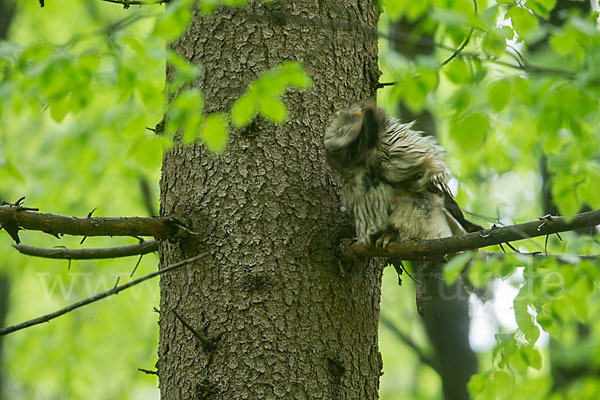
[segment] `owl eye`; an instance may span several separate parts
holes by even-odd
[[[362,112],[359,110],[360,111],[353,112],[352,115],[355,116],[360,116],[358,117],[362,116]]]

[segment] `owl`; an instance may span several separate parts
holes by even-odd
[[[448,186],[449,173],[443,159],[444,150],[433,138],[411,129],[414,123],[402,123],[398,120],[387,116],[384,111],[373,104],[367,103],[339,111],[332,118],[325,132],[324,143],[328,162],[333,169],[340,173],[344,181],[341,194],[343,205],[354,217],[358,244],[385,247],[389,242],[411,239],[433,239],[477,231],[484,228],[467,220],[463,214]]]

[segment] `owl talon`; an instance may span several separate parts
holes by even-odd
[[[384,249],[385,248],[394,240],[394,235],[390,232],[384,232],[376,241],[376,247]]]
[[[391,226],[387,226],[383,228],[376,231],[369,236],[372,244],[373,242],[376,248],[386,248],[389,244],[397,239],[398,235],[398,231]]]

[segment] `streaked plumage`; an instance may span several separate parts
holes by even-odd
[[[466,220],[447,184],[449,176],[442,156],[444,151],[434,139],[411,129],[413,123],[404,124],[397,120],[386,116],[384,111],[371,104],[354,106],[336,113],[325,132],[324,143],[329,164],[342,175],[344,182],[342,193],[343,204],[354,216],[358,241],[365,244],[374,242],[378,245],[386,245],[389,241],[421,238],[426,239],[440,238],[479,230],[483,228]]]

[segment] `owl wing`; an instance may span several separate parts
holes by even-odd
[[[380,150],[378,159],[382,175],[385,180],[391,183],[405,183],[412,180],[422,173],[420,166],[429,149],[429,143],[425,143],[424,138],[410,129],[416,121],[404,124],[394,119],[390,119],[386,125],[386,130],[380,144]]]
[[[428,187],[429,191],[441,195],[443,199],[445,212],[446,212],[452,230],[454,234],[479,231],[484,229],[483,227],[472,222],[466,219],[458,203],[447,185],[445,176],[439,176],[439,175],[432,178]],[[457,223],[464,232],[460,232],[455,225]]]
[[[380,162],[383,178],[389,182],[416,192],[429,192],[441,196],[448,222],[454,234],[479,231],[482,227],[467,220],[447,184],[448,174],[446,165],[442,160],[443,148],[437,144],[434,138],[422,134],[411,129],[415,122],[404,124],[394,119],[389,119],[386,132],[381,142]]]

